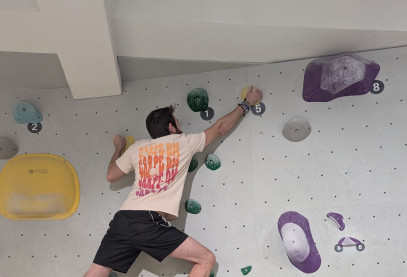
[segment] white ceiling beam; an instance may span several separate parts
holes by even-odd
[[[59,58],[72,94],[75,99],[109,96],[121,94],[121,83],[116,55],[113,50],[109,27],[108,17],[105,7],[105,2],[101,0],[37,0],[39,12],[0,10],[0,51],[40,53],[56,53]]]
[[[354,30],[267,26],[261,26],[238,24],[229,24],[198,22],[188,22],[140,19],[130,18],[112,18],[112,29],[117,48],[118,55],[132,57],[189,60],[235,62],[243,63],[254,62],[260,63],[282,61],[328,55],[351,51],[352,52],[394,47],[407,45],[407,32],[367,30]]]
[[[392,0],[388,1],[376,0],[288,0],[221,0],[175,0],[171,1],[155,0],[110,0],[112,8],[113,16],[117,17],[153,20],[218,23],[254,25],[318,28],[364,30],[407,31],[407,22],[405,14],[407,10],[407,0]]]

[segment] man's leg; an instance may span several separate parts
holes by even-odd
[[[108,277],[111,272],[112,272],[112,269],[102,266],[93,263],[87,272],[84,276],[85,277]]]
[[[180,246],[169,255],[171,257],[185,260],[194,263],[194,265],[188,277],[209,277],[214,266],[216,262],[216,258],[214,254],[209,250],[194,239],[189,236]]]

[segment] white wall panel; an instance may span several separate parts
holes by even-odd
[[[310,60],[303,60],[237,69],[124,83],[124,95],[74,101],[68,89],[44,90],[0,89],[0,136],[5,136],[16,142],[19,148],[19,154],[45,152],[59,155],[69,160],[77,170],[81,184],[81,200],[78,210],[71,218],[60,221],[13,221],[0,217],[0,261],[1,275],[26,276],[81,276],[91,263],[109,222],[127,196],[134,176],[130,175],[123,180],[110,184],[105,179],[106,170],[113,151],[112,139],[115,134],[132,135],[137,139],[148,138],[144,120],[151,110],[171,104],[176,106],[175,114],[179,119],[184,132],[201,132],[234,108],[240,100],[240,88],[252,83],[263,90],[266,110],[262,116],[248,115],[230,135],[217,141],[198,156],[200,166],[187,179],[180,209],[180,219],[173,224],[194,237],[216,254],[219,264],[217,277],[241,276],[241,268],[252,264],[254,270],[247,276],[304,276],[289,261],[282,246],[277,227],[278,218],[284,212],[292,210],[299,212],[308,218],[314,238],[322,258],[321,268],[311,276],[404,276],[407,271],[405,233],[407,229],[407,133],[405,129],[407,119],[404,80],[407,75],[407,48],[359,53],[363,58],[377,61],[382,67],[377,78],[385,83],[385,90],[380,94],[368,94],[363,96],[340,98],[328,103],[307,103],[301,99],[304,69]],[[134,264],[127,276],[186,276],[192,266],[184,262],[168,259],[161,264],[144,254]],[[16,124],[12,118],[12,110],[19,101],[30,101],[44,114],[43,129],[38,135],[29,133],[25,124]],[[215,110],[215,117],[209,123],[190,110],[186,102],[187,92],[196,87],[206,88],[209,95],[209,106]],[[302,116],[310,122],[313,131],[306,140],[296,143],[289,142],[280,134],[284,125],[293,116]],[[353,248],[345,248],[342,253],[336,253],[332,247],[344,236],[356,237],[366,245],[365,251],[359,253]],[[183,203],[190,197],[203,205],[199,215],[186,214]],[[215,153],[223,164],[217,171],[211,171],[203,164],[208,153]],[[331,220],[326,218],[327,212],[338,212],[344,216],[346,227],[342,233]],[[7,162],[0,161],[0,167]]]

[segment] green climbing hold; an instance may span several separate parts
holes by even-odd
[[[208,95],[205,89],[201,88],[196,88],[192,90],[188,94],[187,98],[187,102],[189,106],[194,112],[205,111],[208,109],[208,104],[209,100]]]
[[[109,274],[109,277],[118,277],[118,275],[116,273],[112,272]]]
[[[199,214],[201,210],[201,206],[200,203],[195,200],[191,199],[190,199],[185,202],[185,208],[188,213],[195,214]]]
[[[215,277],[215,273],[213,272],[211,272],[210,277]]]
[[[242,275],[247,275],[252,270],[252,266],[251,265],[244,268],[241,269],[241,272],[244,274]]]
[[[189,167],[188,172],[192,172],[197,168],[198,164],[198,160],[196,156],[197,155],[194,155],[191,160]]]
[[[208,169],[213,170],[217,170],[221,165],[220,159],[214,154],[209,154],[206,159],[205,163]]]

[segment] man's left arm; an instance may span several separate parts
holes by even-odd
[[[125,146],[125,139],[119,135],[116,135],[113,140],[114,145],[115,147],[115,151],[113,155],[109,164],[108,169],[106,176],[107,181],[112,182],[114,182],[118,180],[127,174],[124,172],[117,166],[116,161],[119,157],[120,159],[120,154],[122,150]]]

